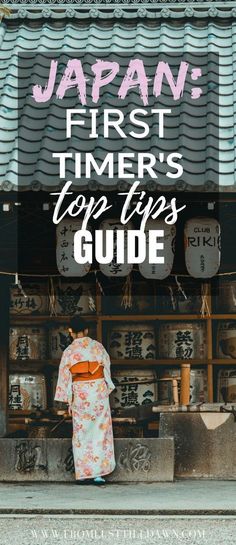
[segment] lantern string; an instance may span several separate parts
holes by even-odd
[[[63,278],[68,278],[70,277],[65,277],[59,273],[57,274],[50,274],[20,273],[21,278],[22,277],[41,278]],[[184,274],[178,273],[178,275],[172,273],[167,277],[170,278],[184,278],[193,279],[197,280],[196,278],[192,277],[188,274]],[[226,276],[236,276],[236,271],[230,271],[232,272],[216,273],[213,278],[221,277]],[[17,272],[4,271],[0,271],[0,275],[17,277],[16,276]],[[96,275],[101,270],[99,269],[93,269],[87,273],[87,275],[94,274]],[[139,269],[137,268],[133,268],[133,271],[139,271]],[[202,280],[203,282],[204,278],[199,278],[198,280]],[[78,277],[73,277],[76,278]]]

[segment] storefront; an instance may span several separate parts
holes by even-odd
[[[152,412],[152,405],[192,404],[236,402],[236,267],[234,251],[235,207],[235,142],[234,138],[233,51],[236,12],[229,1],[221,2],[171,2],[108,4],[104,2],[92,6],[88,2],[61,5],[23,2],[3,19],[0,27],[1,53],[1,159],[0,224],[1,228],[0,285],[1,298],[0,351],[1,400],[0,425],[1,436],[15,438],[70,438],[72,429],[70,417],[63,420],[63,408],[53,401],[60,355],[70,341],[67,328],[70,317],[76,313],[82,314],[89,323],[91,336],[102,342],[111,356],[113,380],[118,384],[111,401],[115,437],[154,438],[159,434],[159,415]],[[212,123],[217,125],[216,149],[209,139],[206,148],[192,138],[191,128],[182,115],[179,130],[186,156],[194,145],[199,147],[199,164],[191,164],[181,180],[166,187],[152,181],[146,188],[150,196],[165,194],[170,201],[173,197],[186,206],[175,228],[169,230],[167,236],[166,269],[161,271],[138,265],[131,266],[129,270],[93,262],[87,271],[66,271],[65,277],[67,232],[51,223],[56,198],[50,193],[58,191],[58,181],[51,173],[51,166],[44,148],[54,141],[56,127],[50,124],[46,135],[32,125],[27,109],[17,108],[17,98],[14,90],[15,58],[18,51],[78,49],[103,53],[108,48],[120,51],[125,46],[128,52],[139,50],[146,52],[167,49],[177,53],[185,49],[196,53],[208,51],[219,53],[218,79],[209,83],[212,90],[207,117],[198,121],[205,128]],[[38,139],[38,161],[21,151],[26,170],[21,187],[17,187],[17,124],[20,120],[27,125],[27,141]],[[88,198],[92,195],[97,198],[105,189],[92,179],[83,190]],[[190,365],[190,384],[181,385],[181,367],[184,363]],[[210,106],[216,93],[221,115],[212,114]],[[117,189],[115,184],[111,189],[115,203]],[[200,185],[196,173],[202,168]],[[207,267],[201,266],[201,259],[207,261]],[[125,182],[118,189],[128,190]],[[105,221],[112,221],[108,213]],[[199,225],[199,217],[205,219]]]

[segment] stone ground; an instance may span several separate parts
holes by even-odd
[[[99,487],[92,485],[76,485],[76,483],[0,483],[0,545],[89,545],[93,543],[97,545],[177,545],[236,545],[236,481],[185,480],[172,483],[150,483],[110,484]]]
[[[0,520],[0,545],[89,545],[93,543],[97,545],[150,545],[154,544],[165,545],[235,545],[236,523],[236,518],[230,517],[220,517],[216,518],[206,517],[174,517],[112,516],[103,517],[99,516],[51,516],[39,515],[29,516],[1,515]]]
[[[127,514],[154,515],[199,514],[236,515],[236,481],[183,480],[169,483],[130,483],[120,484],[114,483],[100,486],[92,485],[78,485],[74,482],[70,483],[53,483],[37,482],[29,483],[25,482],[19,483],[0,483],[0,514],[63,514],[97,514],[122,515]]]

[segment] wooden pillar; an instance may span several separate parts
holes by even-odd
[[[212,346],[212,319],[211,315],[212,311],[211,285],[209,283],[207,288],[208,292],[207,298],[208,306],[210,314],[207,318],[207,354],[208,364],[207,368],[208,386],[208,402],[212,403],[213,401],[213,364],[208,362],[212,362],[213,353]]]
[[[173,399],[174,404],[177,404],[178,406],[179,402],[178,385],[178,383],[177,379],[173,379],[172,381],[172,385]]]
[[[8,426],[8,364],[9,342],[9,289],[10,277],[0,276],[0,314],[1,312],[0,321],[0,437],[4,437],[6,435]]]
[[[188,405],[190,401],[190,364],[184,363],[182,364],[181,365],[181,384],[180,399],[180,403],[183,405]]]

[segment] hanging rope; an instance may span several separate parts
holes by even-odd
[[[22,277],[43,278],[50,278],[48,277],[57,278],[62,278],[62,275],[60,273],[56,274],[45,274],[25,273],[19,273],[20,275]],[[195,279],[188,274],[171,274],[167,277],[170,278],[187,278],[190,280],[194,280]],[[218,273],[214,276],[214,278],[228,276],[236,276],[236,271],[230,271],[232,272]],[[0,271],[0,275],[11,276],[15,277],[16,274],[19,274],[16,272],[4,271]],[[97,272],[100,272],[100,269],[95,269],[89,271],[86,276],[90,274],[97,274]],[[139,269],[134,267],[133,270],[139,272]],[[199,277],[199,281],[201,280]]]
[[[200,312],[202,317],[206,316],[210,316],[210,310],[208,302],[208,287],[206,284],[202,284],[201,289],[201,307]]]
[[[130,308],[132,308],[132,286],[131,275],[129,274],[122,289],[123,295],[121,303],[121,306],[124,306],[125,309]]]
[[[178,290],[183,296],[186,301],[187,299],[187,297],[182,287],[180,281],[179,283],[178,278],[176,274],[175,279],[176,283],[178,288]]]
[[[15,275],[15,284],[14,284],[18,289],[23,297],[27,299],[28,297],[23,288],[19,279],[18,274],[17,272]]]
[[[54,286],[53,279],[54,278],[50,277],[49,282],[49,304],[50,316],[57,316],[56,307],[56,299]]]
[[[168,286],[169,292],[170,292],[170,296],[171,300],[172,308],[175,312],[176,309],[176,302],[173,294],[173,290],[172,286]]]
[[[104,294],[103,288],[97,277],[97,272],[99,271],[95,270],[92,272],[94,272],[96,283],[99,288],[101,295],[105,295]]]

